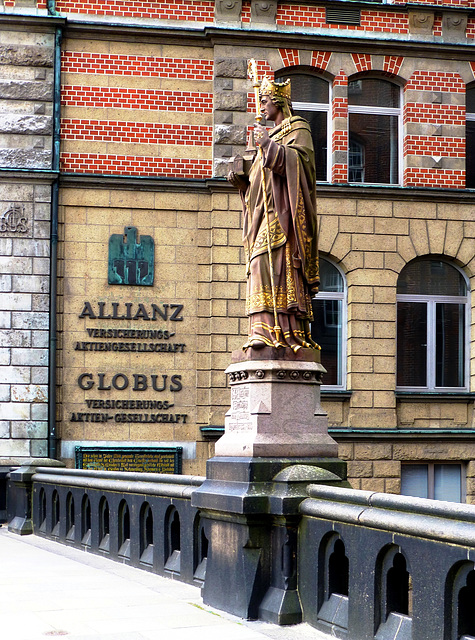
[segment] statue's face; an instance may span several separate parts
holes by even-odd
[[[275,122],[276,118],[280,112],[280,109],[274,104],[269,96],[262,96],[260,102],[261,110],[266,119],[270,121]]]

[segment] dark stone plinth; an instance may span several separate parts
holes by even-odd
[[[210,543],[207,562],[206,580],[203,589],[203,599],[206,604],[247,619],[259,619],[278,624],[293,624],[301,622],[302,614],[297,587],[297,538],[300,502],[307,497],[307,484],[328,484],[346,487],[346,464],[336,458],[274,458],[216,457],[207,462],[207,479],[192,495],[192,506],[199,508],[204,519],[205,532]]]
[[[238,514],[263,513],[294,513],[301,500],[307,497],[306,488],[308,484],[327,484],[337,486],[342,486],[341,482],[346,480],[346,463],[336,458],[263,458],[215,457],[207,461],[207,474],[205,482],[193,493],[192,500],[193,506]]]

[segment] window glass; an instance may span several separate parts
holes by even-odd
[[[465,295],[467,289],[465,280],[461,273],[451,265],[443,261],[435,259],[426,259],[422,260],[417,260],[408,264],[403,270],[398,278],[397,289],[397,293],[404,294],[437,295],[444,296],[461,296]]]
[[[403,302],[399,301],[397,305],[397,386],[425,387],[427,379],[427,302]]]
[[[326,181],[327,177],[327,154],[328,150],[327,143],[327,113],[322,111],[308,111],[304,109],[294,109],[294,112],[304,118],[309,122],[311,128],[314,145],[316,169],[316,181]]]
[[[434,499],[458,502],[462,502],[461,481],[461,466],[456,464],[434,464]]]
[[[428,465],[424,464],[416,464],[412,465],[401,465],[401,494],[409,496],[425,498],[429,498],[428,473]]]
[[[462,475],[462,467],[460,464],[448,463],[427,463],[423,464],[401,464],[401,494],[409,496],[456,502],[462,502],[463,498]]]
[[[391,82],[385,80],[373,78],[366,78],[350,81],[348,85],[348,101],[349,105],[373,106],[382,107],[399,108],[400,104],[400,90],[399,86]]]
[[[323,258],[320,258],[320,286],[319,288],[320,292],[344,292],[344,284],[343,277],[335,266],[327,260]]]
[[[436,341],[435,345],[436,363],[436,387],[459,387],[463,386],[464,373],[463,368],[465,357],[464,305],[456,304],[441,303],[435,305],[436,311]]]
[[[290,70],[282,72],[275,75],[281,82],[289,77],[291,81],[292,101],[315,103],[328,103],[329,99],[329,83],[322,78],[309,74],[305,74]]]
[[[338,269],[327,260],[320,258],[320,276],[321,280],[320,291],[312,301],[314,317],[311,327],[312,338],[321,346],[321,361],[327,372],[323,377],[323,387],[344,387],[344,359],[345,355],[344,342],[344,315],[345,291],[344,280]]]
[[[466,188],[475,188],[475,121],[466,121]]]
[[[350,150],[349,159],[349,181],[388,184],[393,184],[399,182],[398,171],[398,116],[363,113],[349,113],[349,146]],[[357,144],[360,149],[360,156],[356,159],[353,152]],[[351,180],[354,171],[359,171],[360,179]],[[359,168],[359,164],[363,164],[364,169]]]
[[[424,389],[431,391],[442,389],[462,389],[466,387],[467,373],[467,311],[469,302],[467,282],[460,271],[450,264],[437,259],[428,258],[411,262],[402,271],[399,277],[397,287],[397,387],[409,390]]]
[[[363,143],[358,142],[355,138],[355,134],[353,134],[349,143],[349,176],[348,178],[349,182],[365,182],[365,148]]]
[[[390,81],[374,78],[361,78],[348,82],[348,120],[349,136],[348,181],[381,184],[399,184],[399,152],[400,102],[400,87]]]
[[[466,109],[467,113],[474,113],[475,115],[475,87],[472,87],[466,90]]]

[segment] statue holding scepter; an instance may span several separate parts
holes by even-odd
[[[231,170],[227,179],[240,190],[244,214],[243,237],[246,260],[247,287],[246,312],[249,317],[249,336],[242,349],[258,349],[267,346],[279,348],[289,347],[295,352],[302,348],[319,349],[310,336],[310,323],[313,318],[311,299],[317,293],[319,281],[317,240],[315,159],[310,127],[306,120],[293,114],[291,103],[290,80],[282,83],[275,82],[266,77],[259,83],[255,61],[250,60],[249,71],[256,95],[256,121],[254,132],[258,150],[248,174],[240,175]],[[270,132],[260,123],[262,116],[276,125]]]

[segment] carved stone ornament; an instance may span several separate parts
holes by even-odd
[[[216,0],[215,5],[215,18],[217,22],[239,22],[241,18],[242,0]]]
[[[27,220],[25,214],[23,205],[12,203],[0,219],[0,233],[25,233],[28,231]]]
[[[457,39],[465,39],[468,19],[468,14],[457,12],[444,12],[442,16],[442,34],[444,38]]]
[[[409,18],[410,34],[422,34],[429,35],[432,33],[434,21],[434,12],[430,11],[413,10],[409,10]]]
[[[272,25],[275,25],[276,21],[277,5],[277,0],[251,0],[251,22],[256,23]]]

